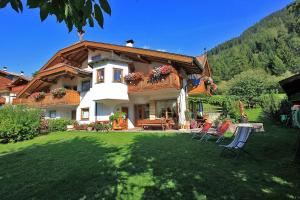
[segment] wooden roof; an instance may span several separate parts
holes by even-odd
[[[211,67],[210,66],[208,61],[207,54],[202,54],[204,55],[197,56],[196,59],[200,62],[203,67],[204,71],[203,69],[203,73],[205,76],[212,77]]]
[[[83,71],[79,71],[82,64],[88,57],[88,52],[98,50],[102,51],[111,52],[118,55],[123,55],[129,58],[134,61],[150,63],[150,62],[154,61],[171,64],[176,67],[185,69],[188,74],[202,73],[204,68],[197,58],[195,57],[172,53],[158,51],[146,49],[123,46],[104,43],[89,41],[81,41],[70,46],[62,49],[57,52],[39,71],[36,77],[19,93],[18,97],[24,96],[26,93],[29,94],[33,88],[40,86],[46,77],[49,76],[59,75],[61,73],[72,73],[78,75],[88,75]]]
[[[113,52],[117,54],[122,54],[132,59],[140,62],[147,61],[158,61],[167,63],[171,62],[180,67],[182,67],[189,73],[202,73],[203,68],[201,64],[195,57],[178,54],[158,51],[146,49],[116,45],[104,43],[88,41],[81,41],[63,49],[59,51],[42,67],[40,71],[41,71],[59,63],[63,60],[68,62],[69,61],[72,66],[80,66],[83,61],[87,59],[88,53],[88,49],[93,51],[98,50],[110,52]]]
[[[288,96],[290,100],[295,101],[300,101],[300,73],[298,74],[297,74],[281,81],[279,82],[281,86]]]
[[[39,88],[41,86],[46,82],[50,82],[59,77],[68,74],[74,76],[86,77],[91,76],[91,72],[86,71],[69,65],[68,64],[60,63],[48,69],[46,69],[38,73],[30,83],[23,89],[22,89],[18,95],[18,97],[22,97],[28,95],[32,92]]]
[[[8,79],[8,78],[0,76],[0,91],[5,91],[9,90],[8,87],[8,85],[12,83],[12,80]]]

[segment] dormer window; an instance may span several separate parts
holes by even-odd
[[[113,68],[113,82],[115,82],[119,83],[123,82],[123,69],[115,68]]]
[[[97,78],[96,82],[99,83],[104,83],[105,74],[104,73],[104,68],[100,68],[102,69],[98,69],[97,72]]]

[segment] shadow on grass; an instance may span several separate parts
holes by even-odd
[[[121,170],[126,172],[128,177],[138,177],[148,173],[151,179],[143,188],[144,192],[141,195],[141,199],[294,199],[299,193],[297,189],[299,182],[300,175],[296,167],[289,164],[281,157],[284,155],[274,155],[263,160],[268,153],[261,152],[251,145],[248,150],[254,154],[259,154],[260,161],[255,161],[250,158],[244,157],[238,160],[220,158],[219,154],[220,150],[216,150],[216,145],[212,143],[201,144],[197,141],[191,141],[190,136],[185,135],[167,136],[147,135],[137,136],[134,143],[130,147],[130,159],[125,161],[122,166]],[[140,187],[138,184],[127,184],[127,191]],[[276,138],[272,138],[269,142],[278,142]],[[274,159],[280,159],[281,163],[274,162]],[[283,154],[290,160],[288,153]],[[282,148],[289,147],[285,143]]]
[[[293,140],[292,132],[279,132],[275,134],[270,133],[254,136],[247,146],[248,150],[258,158],[258,162],[248,157],[242,157],[238,160],[223,158],[219,156],[220,151],[213,142],[201,143],[191,139],[190,135],[182,134],[136,134],[128,133],[112,134],[101,136],[96,135],[74,138],[41,145],[37,145],[12,153],[0,156],[0,199],[113,199],[258,199],[295,199],[300,196],[298,191],[300,176],[298,169],[290,161],[292,157],[292,149],[290,144]],[[110,145],[100,141],[115,141],[125,139],[131,137],[126,143]],[[286,134],[290,137],[285,137],[280,134]]]
[[[117,177],[116,168],[109,156],[117,151],[117,148],[107,147],[97,141],[84,138],[76,138],[58,143],[50,143],[42,145],[36,145],[18,152],[4,155],[0,159],[0,189],[1,199],[78,199],[82,198],[90,199],[99,198],[104,196],[110,199],[115,199],[117,194]]]

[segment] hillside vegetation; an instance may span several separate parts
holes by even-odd
[[[300,72],[300,14],[300,2],[298,1],[277,12],[276,12],[265,18],[244,32],[241,36],[228,41],[214,48],[208,52],[210,63],[213,69],[213,73],[215,81],[226,80],[230,80],[233,76],[245,71],[255,69],[263,69],[269,73],[278,76],[283,74],[287,71],[294,73]]]

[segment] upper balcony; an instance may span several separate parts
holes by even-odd
[[[179,90],[181,88],[180,79],[177,73],[171,72],[170,74],[158,81],[153,81],[155,82],[150,81],[149,76],[144,76],[143,80],[135,81],[128,82],[128,93],[133,93],[149,91],[154,90],[173,89]]]
[[[63,105],[76,106],[80,104],[80,93],[74,90],[66,90],[65,95],[64,95],[60,97],[54,97],[52,93],[46,93],[44,97],[38,99],[32,96],[30,96],[27,98],[19,98],[13,99],[13,104],[16,105],[23,105],[33,107],[46,108],[46,107]]]

